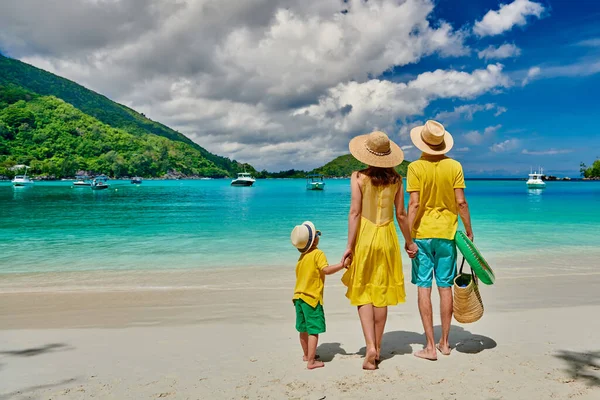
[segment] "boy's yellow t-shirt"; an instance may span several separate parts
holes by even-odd
[[[297,299],[301,299],[311,306],[316,307],[319,303],[323,305],[324,275],[321,270],[329,265],[324,252],[316,248],[301,255],[296,266],[296,283],[293,300]]]
[[[420,159],[410,163],[407,174],[407,192],[419,192],[420,204],[412,231],[412,237],[418,239],[437,238],[453,240],[458,227],[458,207],[455,196],[454,189],[465,188],[464,176],[461,164],[456,160],[443,156],[435,156],[423,154]]]

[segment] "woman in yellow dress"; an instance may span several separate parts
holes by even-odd
[[[405,302],[404,279],[398,239],[393,219],[395,215],[405,240],[405,248],[410,257],[414,257],[419,250],[411,237],[407,215],[404,205],[404,194],[402,178],[393,168],[403,161],[404,156],[400,147],[390,140],[385,133],[376,131],[369,134],[356,137],[350,142],[349,148],[354,157],[369,166],[365,170],[353,172],[351,179],[351,203],[348,222],[348,245],[343,257],[352,254],[352,263],[341,279],[347,289],[346,295],[350,300],[352,305],[357,306],[366,345],[366,354],[362,369],[376,369],[380,356],[381,342],[387,318],[387,306]]]

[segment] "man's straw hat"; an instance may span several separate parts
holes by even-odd
[[[306,221],[299,225],[295,226],[291,233],[291,241],[294,246],[303,253],[309,250],[312,246],[316,238],[318,232],[315,228],[314,224],[310,221]]]
[[[439,155],[444,154],[450,151],[454,144],[453,138],[449,132],[447,132],[442,124],[433,120],[428,120],[424,125],[413,128],[410,133],[411,139],[414,145],[420,150],[425,153],[433,155]]]
[[[380,131],[375,131],[369,134],[357,136],[350,141],[349,148],[352,155],[358,160],[370,166],[385,168],[390,168],[401,164],[404,159],[404,153],[398,145],[389,139],[385,133]]]

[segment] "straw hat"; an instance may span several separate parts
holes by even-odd
[[[369,134],[357,136],[350,141],[349,148],[352,155],[358,160],[370,166],[385,168],[390,168],[399,165],[404,159],[404,153],[398,145],[389,139],[385,132],[375,131]]]
[[[410,133],[411,139],[414,145],[423,152],[433,155],[439,155],[444,154],[450,151],[454,144],[453,138],[449,132],[447,132],[442,124],[433,120],[428,120],[424,125],[413,128]]]
[[[311,248],[316,238],[316,236],[320,234],[315,228],[314,224],[310,221],[306,221],[301,225],[295,226],[291,233],[291,241],[294,246],[303,253]]]

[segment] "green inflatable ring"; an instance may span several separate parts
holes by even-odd
[[[464,232],[458,231],[455,236],[455,242],[458,248],[473,271],[482,282],[488,285],[495,283],[495,276],[493,271],[472,241],[468,238]]]

